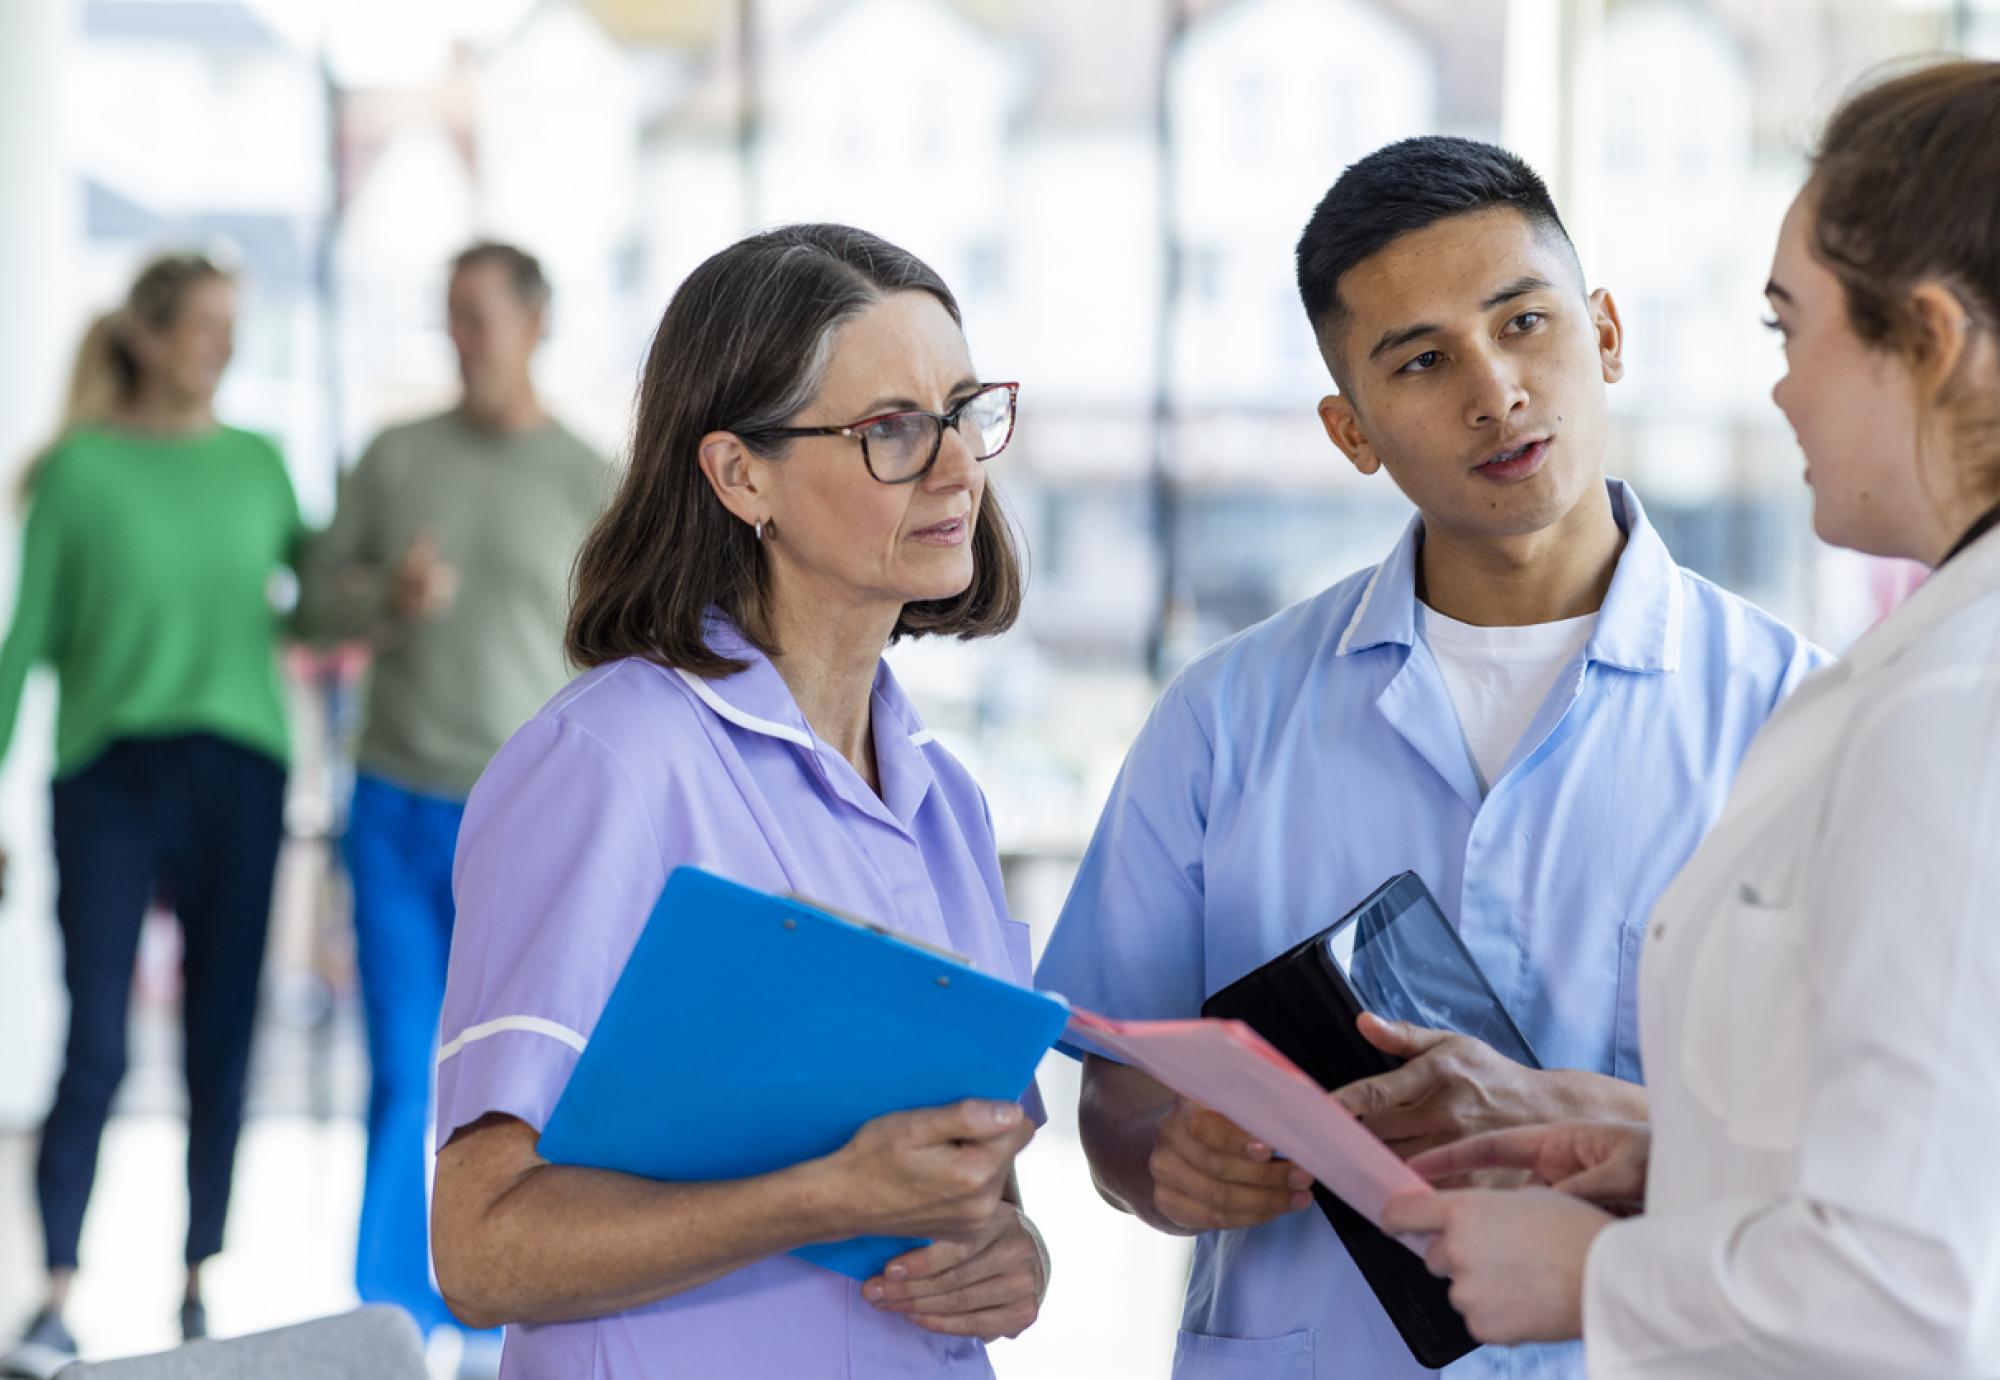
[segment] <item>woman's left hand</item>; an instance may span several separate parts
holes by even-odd
[[[880,1310],[902,1314],[917,1325],[938,1333],[978,1337],[987,1342],[1018,1335],[1036,1320],[1048,1285],[1049,1261],[1038,1232],[1017,1205],[1002,1200],[997,1210],[977,1232],[965,1238],[941,1239],[889,1262],[882,1275],[864,1283],[863,1296]]]
[[[1452,1186],[1493,1187],[1474,1176],[1524,1170],[1540,1183],[1593,1203],[1619,1216],[1629,1216],[1643,1209],[1649,1167],[1651,1135],[1649,1126],[1638,1123],[1603,1121],[1568,1121],[1488,1133],[1417,1155],[1410,1162],[1412,1170],[1435,1183],[1463,1180]]]
[[[1433,1274],[1452,1279],[1450,1298],[1476,1340],[1497,1344],[1575,1339],[1581,1335],[1584,1270],[1589,1249],[1599,1232],[1616,1221],[1611,1215],[1575,1197],[1542,1187],[1510,1191],[1474,1190],[1397,1197],[1385,1207],[1383,1227],[1395,1235],[1433,1234],[1425,1263]]]

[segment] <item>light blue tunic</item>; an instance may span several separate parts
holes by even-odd
[[[1629,537],[1591,639],[1554,688],[1485,798],[1438,664],[1420,635],[1415,580],[1422,525],[1415,521],[1387,560],[1223,643],[1192,663],[1163,695],[1123,767],[1036,977],[1037,985],[1114,1018],[1191,1017],[1208,995],[1328,924],[1395,873],[1413,869],[1427,882],[1544,1064],[1640,1079],[1636,968],[1648,912],[1718,814],[1748,744],[1779,702],[1822,658],[1806,640],[1754,607],[1677,567],[1628,486],[1611,481],[1614,510]],[[1423,1375],[1315,1206],[1252,1230],[1207,1233],[1198,1239],[1174,1373],[1177,1380],[1292,1380]],[[1478,1351],[1448,1369],[1451,1376],[1581,1377],[1580,1346]]]

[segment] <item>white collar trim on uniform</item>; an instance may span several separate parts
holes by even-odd
[[[817,750],[817,743],[811,734],[794,726],[754,715],[728,702],[703,678],[683,668],[672,668],[704,704],[725,720],[740,727],[812,750]],[[908,734],[912,746],[922,747],[935,741],[935,734],[926,727]]]
[[[707,706],[724,719],[741,727],[810,749],[816,745],[810,734],[790,725],[755,716],[731,704],[715,691],[706,680],[683,668],[673,670]]]

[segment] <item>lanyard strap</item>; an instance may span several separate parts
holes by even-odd
[[[2000,505],[1995,505],[1974,523],[1938,564],[1937,569],[1941,569],[1947,563],[1960,554],[1991,530],[2000,525]]]

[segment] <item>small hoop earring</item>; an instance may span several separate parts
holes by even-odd
[[[759,519],[754,526],[754,534],[757,541],[762,542],[764,538],[765,528],[766,525],[765,520]]]

